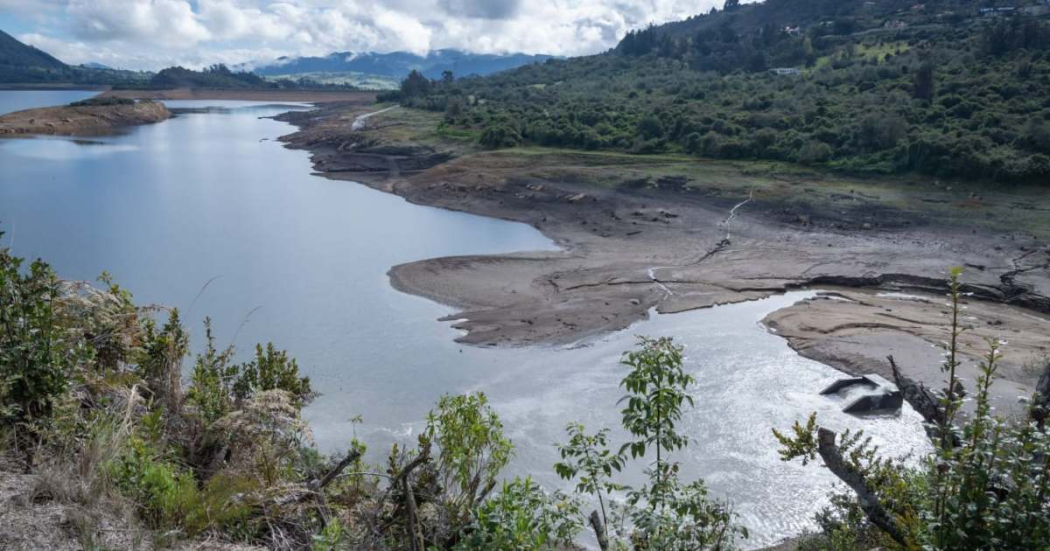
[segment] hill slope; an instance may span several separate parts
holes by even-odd
[[[1050,73],[1050,24],[1045,17],[1017,12],[982,17],[968,1],[939,0],[920,5],[897,0],[874,3],[851,0],[770,0],[629,33],[613,51],[596,56],[553,61],[487,77],[437,84],[425,94],[408,94],[405,104],[446,112],[446,122],[474,132],[487,147],[511,147],[521,144],[648,153],[683,152],[706,158],[778,160],[872,174],[917,172],[934,176],[1045,183],[1050,179]],[[1038,15],[1043,6],[1030,5],[1031,11]]]
[[[60,70],[68,69],[67,65],[50,55],[34,47],[24,44],[0,29],[0,65],[6,66]]]
[[[52,56],[40,50],[22,43],[10,35],[0,30],[0,83],[20,83],[50,81],[58,80],[71,74],[71,68]]]

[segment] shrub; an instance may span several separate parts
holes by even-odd
[[[180,473],[174,465],[161,459],[152,445],[137,437],[129,439],[127,452],[110,464],[111,474],[119,489],[128,497],[140,506],[140,516],[151,528],[161,528],[181,525],[188,506],[196,498],[196,484],[190,473]]]
[[[816,141],[809,141],[800,149],[797,155],[797,161],[802,164],[816,164],[828,161],[832,157],[833,152],[830,146],[824,142]]]
[[[503,435],[503,426],[498,416],[490,407],[486,395],[480,393],[458,396],[442,396],[437,405],[437,409],[429,413],[424,435],[440,449],[438,463],[444,479],[442,486],[453,493],[452,504],[454,508],[469,509],[480,492],[485,491],[495,483],[497,476],[510,459],[513,448],[512,443]]]
[[[582,517],[576,500],[559,492],[549,495],[529,478],[518,478],[504,483],[500,492],[474,509],[472,522],[462,540],[455,548],[460,551],[475,550],[527,551],[553,548],[557,546],[572,547],[575,537],[582,528]]]
[[[21,272],[23,259],[12,256],[7,249],[0,249],[0,399],[0,420],[35,430],[39,424],[48,422],[55,404],[68,390],[74,375],[74,367],[90,357],[90,351],[84,344],[81,334],[61,322],[59,308],[64,296],[60,282],[49,265],[39,260],[32,262],[27,272]]]
[[[252,361],[240,366],[238,375],[232,387],[234,395],[240,402],[259,392],[274,390],[283,390],[292,395],[300,406],[304,405],[312,396],[309,377],[300,377],[297,362],[289,358],[286,351],[278,351],[272,343],[268,343],[265,348],[260,344],[256,344],[255,357]]]

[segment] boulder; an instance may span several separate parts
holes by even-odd
[[[868,374],[863,376],[839,379],[821,391],[821,395],[839,394],[857,387],[862,387],[861,394],[849,400],[843,408],[844,412],[854,414],[893,412],[899,411],[903,404],[903,395],[897,386],[876,374]]]

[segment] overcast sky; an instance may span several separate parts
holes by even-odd
[[[599,52],[614,46],[627,30],[654,23],[680,19],[723,5],[723,0],[197,0],[0,0],[0,29],[71,64],[98,62],[118,68],[155,69],[174,64],[196,67],[218,62],[235,63],[253,60],[270,60],[282,55],[323,55],[336,51],[410,51],[422,54],[432,49],[455,48],[484,53],[525,52],[572,56]]]

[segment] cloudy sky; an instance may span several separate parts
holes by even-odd
[[[273,59],[281,55],[324,55],[333,51],[410,51],[422,54],[432,49],[455,48],[487,53],[518,52],[575,55],[595,53],[613,46],[630,28],[679,19],[723,5],[721,0],[149,0],[0,0],[0,29],[69,63],[99,62],[118,68],[155,69],[174,64],[196,67],[217,62],[233,63]]]

